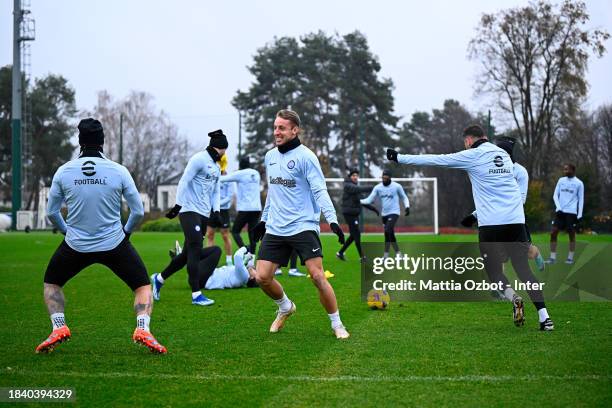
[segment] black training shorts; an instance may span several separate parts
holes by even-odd
[[[258,259],[272,262],[282,266],[287,266],[292,251],[295,249],[300,257],[303,266],[308,259],[323,257],[321,242],[318,235],[315,231],[304,231],[295,235],[289,236],[280,236],[267,233],[264,236],[259,248]]]
[[[64,241],[59,246],[52,257],[47,267],[44,278],[44,282],[50,284],[54,284],[62,287],[72,278],[85,268],[93,264],[101,264],[109,268],[113,272],[133,290],[146,285],[150,283],[145,265],[139,255],[126,237],[117,247],[109,251],[91,252],[87,253],[74,250]]]
[[[208,227],[210,227],[214,229],[218,228],[225,229],[229,229],[230,221],[229,209],[221,209],[220,212],[220,221],[222,222],[218,222],[213,218],[209,218],[208,225]]]
[[[573,232],[575,229],[577,221],[577,216],[578,215],[559,211],[557,211],[554,219],[551,223],[560,230],[565,230],[568,232]]]

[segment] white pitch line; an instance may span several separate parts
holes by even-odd
[[[235,375],[215,374],[211,375],[189,374],[171,374],[157,373],[151,374],[120,372],[103,372],[97,373],[70,371],[64,372],[60,371],[48,372],[41,371],[9,370],[4,369],[2,373],[41,377],[47,376],[52,377],[109,378],[154,378],[164,380],[185,380],[208,381],[220,380],[227,381],[283,381],[306,382],[358,382],[403,383],[426,382],[464,382],[468,383],[491,382],[534,381],[540,380],[557,381],[612,381],[612,375],[530,375],[514,376],[502,375],[498,376],[492,375],[437,376],[333,376],[329,377],[317,376]]]

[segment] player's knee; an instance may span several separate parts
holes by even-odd
[[[327,281],[323,270],[321,269],[316,269],[318,270],[313,270],[309,271],[313,284],[318,288],[321,288]]]
[[[273,277],[258,273],[256,273],[255,277],[256,281],[259,286],[266,286],[270,285],[273,279]]]

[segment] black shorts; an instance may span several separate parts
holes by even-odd
[[[62,287],[72,278],[85,268],[93,264],[101,264],[109,268],[113,272],[133,290],[150,284],[146,268],[142,260],[128,239],[126,238],[114,249],[107,251],[85,253],[74,250],[64,241],[59,246],[52,257],[47,267],[44,278],[44,282],[50,284],[54,284]]]
[[[215,229],[217,228],[228,229],[230,224],[230,220],[229,209],[221,209],[220,212],[220,218],[221,222],[217,222],[213,219],[209,219],[208,223],[208,227],[210,227]]]
[[[568,232],[573,232],[575,229],[577,221],[577,216],[578,215],[559,211],[557,211],[554,219],[551,224],[556,227],[560,230],[565,230]]]
[[[498,261],[505,262],[513,254],[523,254],[527,257],[527,252],[530,245],[530,242],[525,224],[505,224],[507,225],[483,226],[478,228],[479,234],[479,245],[482,253],[487,253],[495,256]]]
[[[303,266],[307,260],[314,258],[323,257],[321,242],[317,233],[313,231],[304,231],[295,235],[289,236],[280,236],[267,233],[264,236],[259,248],[258,259],[272,262],[282,266],[287,266],[290,257],[293,250],[295,250],[300,258]]]

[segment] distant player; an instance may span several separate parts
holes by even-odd
[[[351,169],[347,177],[344,182],[342,201],[342,210],[343,216],[349,228],[350,235],[342,247],[336,254],[337,258],[343,261],[347,260],[343,254],[354,241],[360,260],[363,260],[363,254],[361,246],[361,238],[359,222],[359,218],[361,214],[361,202],[362,194],[370,191],[370,187],[366,187],[358,185],[359,177],[359,171],[356,169]],[[365,205],[370,209],[379,214],[378,210],[374,206]]]
[[[248,226],[248,231],[252,230],[258,222],[261,214],[261,190],[260,175],[258,171],[252,168],[247,155],[239,160],[239,170],[229,175],[220,177],[222,182],[235,182],[237,186],[237,195],[236,208],[238,212],[234,221],[232,229],[232,235],[239,248],[245,246],[240,234],[245,225]],[[249,233],[249,244],[248,248],[250,253],[254,254],[256,244],[250,232]]]
[[[168,266],[160,273],[153,274],[151,278],[154,300],[160,300],[160,291],[166,279],[187,265],[188,279],[192,294],[192,304],[200,306],[208,306],[214,304],[214,300],[207,298],[202,292],[206,282],[216,267],[221,254],[220,248],[215,246],[203,248],[203,235],[209,221],[209,217],[218,219],[220,208],[220,168],[218,164],[228,146],[227,138],[220,129],[208,134],[210,138],[209,146],[203,151],[197,153],[191,157],[179,182],[177,190],[176,204],[165,216],[171,219],[178,215],[185,238],[183,249],[181,253],[173,258]]]
[[[305,277],[308,275],[299,271],[297,267],[297,263],[298,255],[296,250],[294,249],[291,254],[290,256],[289,265],[288,275],[294,277]],[[275,272],[276,277],[277,276],[282,275],[282,270],[279,266]]]
[[[253,261],[254,256],[248,252],[247,247],[242,247],[235,252],[233,259],[233,265],[227,265],[216,268],[211,276],[206,283],[205,288],[208,290],[227,289],[247,287],[249,288],[258,287],[255,276],[256,272]]]
[[[280,110],[277,114],[274,123],[275,148],[267,152],[264,159],[268,186],[266,202],[261,219],[253,231],[255,240],[263,239],[260,246],[257,264],[257,280],[261,288],[279,307],[276,318],[270,328],[270,332],[277,332],[282,329],[286,321],[296,310],[295,304],[288,298],[279,282],[274,279],[274,273],[279,265],[286,266],[293,249],[297,251],[319,293],[320,300],[331,321],[332,330],[338,339],[345,339],[350,336],[341,321],[334,291],[325,276],[322,261],[323,253],[319,233],[320,215],[322,211],[332,230],[339,238],[340,243],[344,244],[344,235],[338,224],[334,208],[326,188],[325,180],[318,160],[315,154],[301,143],[298,137],[300,130],[300,118],[296,112],[289,110]]]
[[[516,294],[503,272],[503,261],[508,254],[518,275],[523,282],[539,283],[529,268],[527,251],[529,247],[521,193],[513,174],[513,164],[506,151],[489,142],[482,128],[476,124],[466,128],[463,133],[465,150],[457,153],[437,155],[431,154],[413,155],[401,154],[391,149],[387,149],[387,159],[403,164],[445,167],[466,170],[471,181],[473,196],[478,216],[479,239],[481,251],[485,257],[485,268],[492,282],[502,281],[506,288],[504,295],[513,303],[513,316],[515,325],[520,326],[524,325],[524,307],[522,298]],[[541,331],[550,331],[554,329],[554,323],[549,317],[541,290],[529,290],[528,293],[538,312]]]
[[[37,353],[53,351],[58,345],[72,337],[65,320],[63,286],[85,268],[96,263],[106,266],[131,288],[135,296],[134,308],[137,322],[132,338],[155,353],[167,353],[166,348],[157,342],[151,333],[149,327],[153,304],[151,297],[151,288],[144,263],[129,241],[130,234],[144,216],[144,209],[133,179],[126,168],[108,159],[103,155],[104,133],[101,123],[97,120],[90,118],[81,120],[78,126],[81,151],[79,157],[61,166],[54,175],[48,201],[47,216],[60,232],[66,236],[51,258],[44,276],[44,297],[53,327],[51,335],[35,349]],[[120,214],[122,195],[126,199],[130,212],[126,225],[122,227]],[[61,215],[60,209],[63,202],[67,204],[68,216],[66,223]],[[106,322],[112,317],[104,316]]]
[[[224,249],[226,256],[226,265],[232,265],[232,249],[231,240],[229,235],[230,217],[229,210],[231,206],[232,200],[235,194],[235,183],[220,182],[220,213],[218,218],[209,219],[206,235],[207,235],[207,246],[209,247],[214,246],[214,238],[216,230],[220,230],[224,245]],[[223,155],[220,161],[221,176],[226,175],[227,161],[227,155]]]
[[[556,211],[555,218],[552,222],[551,238],[550,243],[550,257],[546,263],[554,264],[556,260],[557,237],[560,230],[567,230],[570,242],[568,256],[565,264],[573,264],[576,244],[576,224],[582,217],[584,205],[584,185],[582,181],[575,176],[576,172],[576,167],[572,164],[564,164],[563,171],[565,176],[560,178],[557,183],[553,196]]]
[[[516,140],[512,138],[502,138],[495,141],[495,144],[506,151],[509,155],[513,163],[513,173],[519,187],[522,197],[523,205],[525,205],[527,199],[529,178],[527,170],[521,165],[515,161],[514,148]],[[545,262],[537,246],[533,244],[531,237],[529,228],[527,223],[525,223],[526,232],[530,245],[528,253],[529,258],[534,260],[537,266],[540,271],[544,270]],[[473,213],[464,218],[461,222],[463,226],[470,227],[477,222],[477,213],[475,210]]]
[[[382,182],[376,185],[368,197],[360,201],[362,205],[366,206],[370,209],[376,198],[380,199],[382,207],[380,212],[382,217],[382,222],[384,226],[384,233],[385,241],[384,258],[388,257],[390,246],[392,246],[397,255],[400,253],[395,234],[395,225],[400,215],[400,201],[402,201],[404,206],[404,216],[410,215],[410,204],[408,198],[400,184],[392,181],[390,170],[383,170]]]

